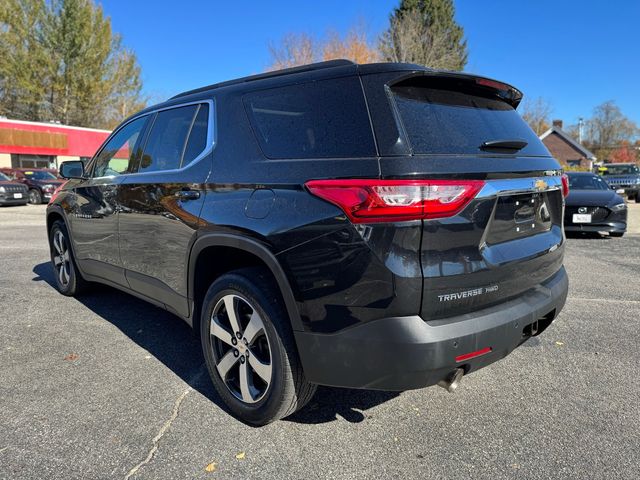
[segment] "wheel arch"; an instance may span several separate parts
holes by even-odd
[[[192,304],[190,320],[195,333],[199,334],[200,310],[202,301],[210,284],[221,275],[229,271],[248,266],[264,266],[269,270],[279,289],[291,323],[292,330],[297,331],[304,330],[294,295],[287,277],[276,257],[265,244],[256,240],[235,234],[220,233],[204,234],[194,242],[189,258],[188,279],[188,294]]]
[[[54,209],[47,213],[46,219],[46,223],[47,233],[49,233],[53,224],[56,220],[60,220],[66,224],[68,225],[68,224],[64,215],[56,209]]]
[[[86,276],[84,272],[76,254],[74,238],[65,210],[60,205],[48,205],[46,213],[46,226],[47,236],[48,238],[54,222],[58,220],[62,221],[65,225],[67,229],[67,233],[69,237],[69,245],[75,260],[76,266],[82,276]]]

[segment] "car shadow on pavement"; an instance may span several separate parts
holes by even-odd
[[[391,392],[324,387],[320,386],[314,397],[305,408],[284,419],[295,423],[314,424],[326,423],[336,420],[338,416],[352,423],[358,423],[373,417],[372,413],[368,412],[369,409],[399,396],[400,392]]]
[[[75,299],[95,313],[115,326],[138,345],[147,351],[193,388],[228,413],[228,411],[213,386],[207,373],[199,339],[193,333],[192,329],[182,320],[170,313],[135,297],[108,286],[97,284],[90,291]],[[358,423],[368,417],[366,410],[398,396],[398,392],[381,392],[320,387],[315,396],[307,406],[285,420],[298,423],[315,424],[330,422],[340,416],[349,422]],[[32,281],[43,281],[57,290],[52,268],[49,262],[34,265],[33,271],[36,275]]]

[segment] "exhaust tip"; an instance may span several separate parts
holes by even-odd
[[[449,392],[449,393],[453,393],[457,388],[461,381],[464,374],[464,370],[462,368],[458,368],[453,371],[444,379],[438,382],[437,385],[443,388]]]

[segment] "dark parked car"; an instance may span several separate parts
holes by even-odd
[[[615,237],[623,237],[627,227],[627,206],[623,198],[610,188],[607,182],[600,176],[587,172],[568,172],[570,193],[566,200],[564,223],[565,231],[578,232],[606,232]]]
[[[28,201],[32,204],[36,204],[47,203],[52,196],[55,189],[59,187],[65,181],[58,178],[48,169],[7,168],[2,168],[0,171],[16,182],[20,182],[26,186],[28,190]]]
[[[25,205],[28,201],[28,188],[20,183],[14,182],[7,176],[0,172],[0,206],[11,205]]]
[[[640,169],[635,163],[611,163],[603,165],[600,169],[601,173],[613,190],[623,189],[630,200],[635,200],[636,203],[640,203]]]
[[[562,216],[567,186],[560,167],[515,110],[523,95],[510,85],[476,76],[430,70],[410,64],[357,65],[347,61],[332,61],[230,81],[187,92],[132,116],[116,129],[85,168],[80,162],[63,163],[60,174],[70,179],[47,208],[47,223],[56,282],[63,295],[77,295],[89,280],[112,285],[177,314],[198,331],[211,378],[222,399],[237,416],[252,424],[263,424],[296,411],[310,399],[317,385],[388,390],[413,389],[438,384],[453,391],[461,377],[498,360],[549,326],[565,303],[568,281],[563,264],[564,244]]]

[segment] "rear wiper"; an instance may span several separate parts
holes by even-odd
[[[528,145],[527,141],[520,139],[504,139],[500,140],[485,141],[479,148],[483,150],[510,150],[517,151],[522,149]]]

